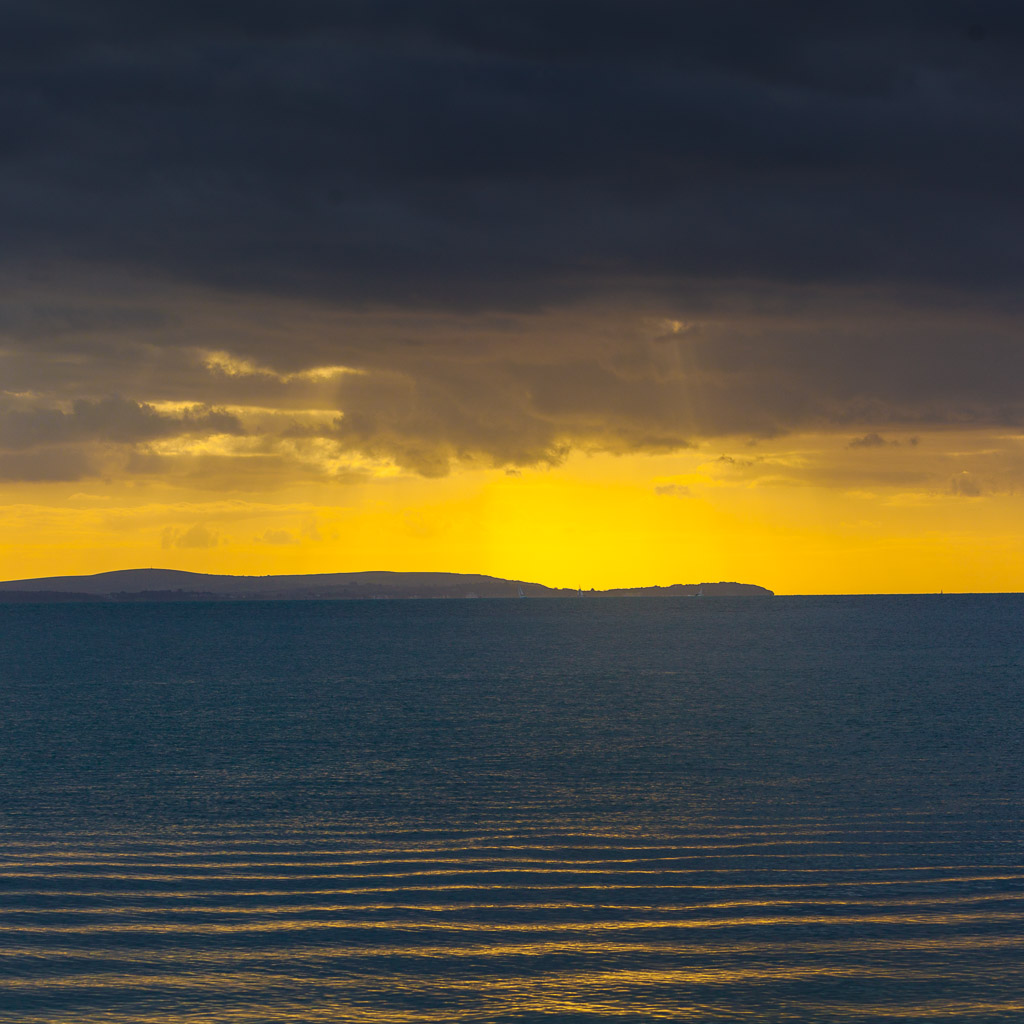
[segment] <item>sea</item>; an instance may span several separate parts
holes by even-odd
[[[1000,1022],[1024,1020],[1024,595],[937,596],[0,604],[0,1020],[20,1024],[424,1024],[438,1022]]]

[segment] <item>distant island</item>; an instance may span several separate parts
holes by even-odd
[[[549,588],[541,584],[480,575],[452,573],[371,571],[367,572],[266,576],[214,575],[164,569],[129,569],[82,576],[68,576],[0,582],[0,603],[31,602],[110,601],[306,600],[528,598],[594,598],[628,596],[677,597],[771,597],[774,592],[756,585],[731,582],[709,582],[653,587],[621,588],[602,591]]]

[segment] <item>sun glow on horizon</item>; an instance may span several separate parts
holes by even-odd
[[[848,453],[844,440],[808,436],[744,451],[729,446],[658,455],[572,454],[562,466],[508,470],[465,467],[441,478],[399,473],[344,481],[297,480],[263,492],[220,492],[157,480],[128,479],[76,484],[24,484],[8,488],[0,563],[4,580],[151,566],[243,575],[381,570],[481,573],[562,587],[607,588],[725,580],[760,584],[780,593],[888,593],[1020,590],[1024,579],[1024,545],[1017,531],[1021,500],[1010,491],[974,495],[957,492],[957,484],[908,486],[904,480],[846,487],[836,479],[835,452]],[[873,454],[853,452],[862,463]]]

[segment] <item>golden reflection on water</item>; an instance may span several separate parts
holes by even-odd
[[[297,833],[290,837],[177,836],[133,845],[119,841],[11,843],[0,853],[0,879],[9,898],[0,908],[0,999],[36,1007],[10,1019],[23,1024],[428,1024],[457,1020],[562,1019],[673,1021],[765,1020],[756,1007],[775,1006],[780,1020],[1012,1019],[1023,1007],[1006,981],[1008,963],[1020,963],[1024,952],[1024,869],[997,860],[965,862],[960,842],[898,830],[880,830],[870,840],[818,827],[646,838],[603,832],[529,836],[468,831],[443,838]],[[944,986],[968,982],[990,993],[982,1000],[935,996]],[[861,999],[840,998],[843,984],[871,994]],[[970,978],[958,964],[970,956]]]
[[[706,1020],[724,1010],[723,1020],[742,1016],[728,1012],[728,992],[762,984],[830,982],[853,976],[853,969],[798,968],[763,968],[744,971],[658,970],[623,970],[568,971],[527,978],[456,978],[445,981],[450,997],[465,995],[503,1015],[527,1005],[538,1019],[591,1014],[599,1019]],[[401,1024],[453,1020],[450,1010],[432,1011],[427,1002],[411,1010],[375,1005],[372,999],[384,983],[393,985],[392,993],[409,999],[430,994],[434,980],[406,977],[398,980],[382,975],[317,983],[317,1001],[312,1005],[297,989],[290,974],[237,971],[200,986],[207,998],[230,997],[240,1000],[238,1012],[218,1019],[287,1022],[351,1021],[360,1024]],[[806,1006],[822,1021],[981,1018],[1010,1020],[1024,1008],[1021,999],[974,1001],[926,998],[909,1005],[882,1001],[848,1002],[817,999]],[[195,1012],[157,1014],[108,1012],[76,1017],[77,1024],[99,1024],[103,1022],[153,1024],[196,1022]],[[157,988],[169,994],[195,992],[197,979],[139,974],[132,979],[142,989]],[[879,970],[855,972],[870,982],[897,980],[928,984],[942,981],[938,973]],[[65,990],[86,989],[93,993],[123,988],[123,982],[94,978],[59,986]],[[255,1006],[263,1006],[266,992],[281,993],[272,1010],[251,1014]],[[688,1005],[671,1000],[671,994],[688,991],[701,994]]]
[[[593,883],[547,884],[532,882],[516,882],[516,891],[563,891],[568,888],[581,891],[656,890],[687,890],[804,889],[834,887],[839,883],[834,879],[820,881],[736,883],[658,882],[654,884],[620,883],[609,884]],[[100,876],[80,873],[61,874],[59,878],[79,880],[93,878],[121,881],[166,881],[174,879],[228,881],[239,879],[295,881],[297,875],[256,872],[189,874],[135,873],[111,873]],[[342,887],[320,890],[338,895],[357,895],[362,893],[508,890],[509,886],[499,882],[485,883],[445,883],[436,884]],[[857,879],[855,884],[860,887],[900,887],[908,885],[943,885],[969,882],[1020,881],[1024,874],[999,874],[970,876],[944,876],[928,878]],[[432,877],[434,873],[424,872],[397,876],[390,873],[358,876],[347,874],[338,876],[318,875],[309,876],[320,881],[334,877],[349,879],[354,878]],[[0,878],[54,878],[46,872],[24,871],[0,873]],[[711,869],[691,872],[697,874],[734,874],[732,870]],[[496,870],[492,874],[517,874],[514,870],[502,871]],[[436,873],[458,875],[457,871]],[[791,874],[802,873],[797,869],[787,872]],[[294,891],[310,892],[309,887]],[[900,870],[934,870],[929,868]],[[850,869],[846,874],[851,874],[858,869]],[[815,875],[827,873],[814,870]],[[623,872],[608,872],[619,876]],[[285,892],[289,890],[270,890],[274,892]],[[231,890],[241,894],[245,890]]]
[[[828,915],[786,915],[704,919],[684,918],[672,920],[538,923],[534,922],[511,923],[491,922],[487,925],[488,932],[635,931],[702,929],[781,925],[785,926],[891,924],[909,925],[922,924],[950,926],[973,922],[993,923],[1024,920],[1024,913],[980,911],[975,913],[889,914],[832,916]],[[179,922],[141,922],[137,923],[61,925],[8,923],[4,928],[8,933],[31,932],[41,934],[91,934],[144,932],[149,933],[184,932],[191,935],[270,932],[277,931],[312,931],[317,929],[364,931],[379,930],[405,932],[442,930],[450,934],[461,932],[476,933],[481,924],[453,919],[427,922],[403,920],[400,925],[392,921],[346,920],[333,917],[280,921],[251,921],[236,924],[190,921],[184,929]],[[240,911],[241,916],[249,916],[246,911]]]
[[[880,966],[821,967],[807,965],[799,967],[754,967],[742,969],[645,969],[554,972],[544,979],[517,980],[514,985],[537,988],[561,986],[583,992],[589,989],[628,986],[632,989],[671,985],[736,986],[762,982],[806,980],[821,977],[862,977],[870,980],[891,979],[927,981],[940,976],[934,971],[908,972]],[[124,989],[127,979],[102,973],[82,973],[47,979],[0,979],[0,988],[9,990],[106,988]],[[211,977],[207,986],[227,992],[255,991],[276,985],[288,985],[294,981],[294,975],[284,972],[236,970]],[[196,983],[193,977],[165,973],[149,974],[140,971],[131,973],[130,986],[136,988],[192,988]],[[507,979],[475,979],[450,979],[445,985],[454,990],[461,988],[481,992],[509,990],[513,984]],[[630,947],[604,949],[560,945],[543,952],[576,952],[595,954],[616,954]],[[521,946],[501,950],[508,955],[544,955]],[[362,982],[367,985],[375,984],[383,975],[366,975]],[[360,983],[345,979],[345,987],[358,988]],[[435,949],[433,957],[445,954]],[[401,955],[422,955],[403,951]]]
[[[502,855],[534,853],[536,857],[520,856],[520,860],[551,862],[543,853],[565,849],[565,845],[512,844],[497,846],[485,844],[461,845],[445,844],[440,846],[409,849],[398,847],[305,850],[301,853],[258,851],[259,857],[250,861],[239,859],[243,854],[230,850],[215,851],[205,848],[200,851],[167,849],[151,850],[104,850],[46,849],[47,861],[38,856],[32,858],[35,863],[56,865],[66,862],[89,864],[120,863],[143,860],[149,863],[176,863],[189,857],[196,866],[211,866],[229,859],[243,867],[247,863],[288,863],[312,865],[331,857],[329,862],[347,866],[378,863],[384,857],[391,863],[414,863],[424,860],[441,863],[473,860],[465,854],[498,854]],[[673,846],[615,846],[616,850],[623,853],[646,853],[643,857],[604,856],[600,858],[574,857],[574,862],[587,863],[603,862],[626,863],[683,859],[690,855],[685,851],[696,851],[695,856],[708,852],[740,850],[743,856],[788,856],[802,847],[813,847],[818,856],[829,856],[832,852],[822,853],[822,848],[831,846],[844,856],[856,856],[860,847],[868,847],[868,855],[874,855],[879,847],[892,846],[902,853],[906,842],[897,840],[823,840],[815,838],[772,842],[756,842],[700,844],[689,843]],[[953,840],[915,839],[917,847],[958,846]],[[454,850],[462,851],[462,856],[453,859],[439,856]],[[768,847],[783,847],[783,853],[774,854],[767,852]],[[9,860],[8,856],[0,853],[0,860]]]
[[[62,916],[89,916],[167,914],[275,915],[309,913],[328,913],[409,912],[439,914],[473,910],[527,911],[558,910],[594,910],[602,905],[598,902],[564,902],[496,903],[466,902],[437,904],[392,902],[384,903],[303,904],[299,903],[251,904],[241,907],[233,903],[181,903],[182,899],[199,896],[286,895],[288,891],[253,892],[227,890],[214,893],[140,891],[135,893],[119,892],[120,897],[134,900],[159,898],[178,900],[170,906],[143,906],[134,901],[131,906],[69,907],[50,909],[12,906],[4,911],[5,916],[58,914]],[[922,907],[1024,900],[1024,892],[935,897],[932,901],[911,898],[876,899],[736,900],[687,904],[668,904],[660,902],[655,907],[639,904],[613,903],[614,910],[664,914],[705,910],[780,907],[888,907],[907,906]],[[290,894],[315,895],[315,890],[292,890]],[[64,891],[63,896],[86,895],[93,896],[96,892],[80,893]],[[657,922],[640,922],[645,926],[670,920],[660,917]],[[830,916],[827,920],[841,920]]]
[[[276,946],[221,950],[190,948],[186,932],[179,945],[163,943],[157,948],[147,948],[144,953],[124,952],[120,959],[105,948],[69,947],[6,946],[4,956],[10,961],[25,959],[63,960],[81,962],[96,960],[127,965],[134,963],[180,965],[183,950],[190,949],[189,960],[193,965],[233,964],[256,961],[263,957],[277,960],[282,951]],[[1024,950],[1024,936],[969,934],[953,936],[895,936],[891,938],[822,939],[814,941],[786,940],[786,954],[816,956],[829,953],[858,954],[895,953],[909,951],[935,951]],[[456,947],[463,952],[452,953],[448,944],[390,945],[386,947],[347,946],[334,942],[307,942],[292,946],[288,961],[310,967],[329,967],[340,959],[388,957],[442,959],[450,955],[469,957],[478,955],[479,950],[493,950],[491,955],[532,957],[540,947],[534,939],[529,942]],[[742,957],[763,958],[767,950],[764,941],[744,940],[681,946],[668,942],[615,941],[606,939],[590,944],[571,939],[543,944],[547,954],[567,951],[595,952],[601,955],[640,954],[668,955],[675,959],[715,957]],[[1,987],[13,979],[0,979]]]

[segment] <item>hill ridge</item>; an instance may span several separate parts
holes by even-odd
[[[372,570],[355,572],[252,576],[197,573],[185,570],[148,568],[114,570],[88,575],[33,578],[0,582],[0,600],[68,600],[70,595],[128,600],[206,599],[213,598],[242,599],[311,599],[447,597],[566,597],[581,593],[571,588],[554,588],[528,581],[483,575],[447,572]],[[582,592],[586,597],[611,596],[773,596],[771,591],[756,585],[722,581]]]

